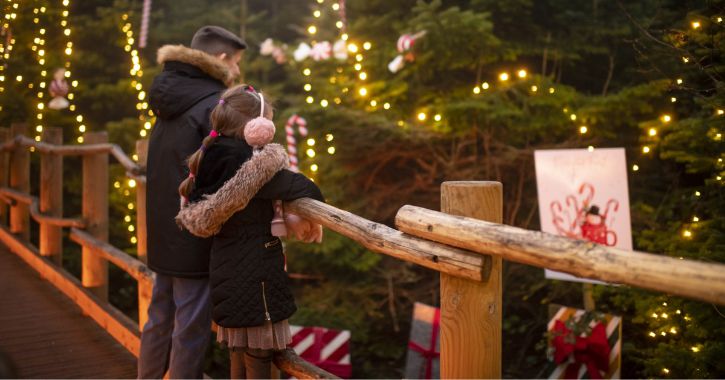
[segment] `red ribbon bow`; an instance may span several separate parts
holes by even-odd
[[[555,363],[558,365],[568,360],[572,354],[575,362],[567,366],[564,376],[567,379],[576,379],[580,368],[583,363],[586,366],[589,377],[593,379],[602,379],[601,371],[605,373],[609,370],[609,363],[610,347],[607,338],[605,325],[601,322],[596,324],[589,337],[575,337],[575,343],[567,342],[567,337],[571,335],[571,330],[567,328],[564,322],[557,320],[553,329],[555,336],[551,342],[555,350],[554,357]]]
[[[432,371],[432,361],[440,356],[440,353],[436,351],[436,344],[439,331],[440,317],[440,309],[436,308],[433,321],[432,328],[432,335],[431,339],[430,348],[426,349],[416,343],[412,341],[409,341],[409,348],[420,353],[426,361],[425,374],[425,379],[431,379]]]

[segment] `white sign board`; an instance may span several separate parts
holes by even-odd
[[[608,148],[606,149],[538,150],[534,152],[537,184],[540,220],[542,231],[572,238],[589,240],[599,244],[632,250],[631,228],[625,153],[624,148]],[[546,278],[574,281],[597,282],[563,273],[546,270]]]

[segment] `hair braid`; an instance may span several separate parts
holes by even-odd
[[[193,191],[195,183],[195,178],[198,173],[199,166],[205,152],[213,143],[219,134],[212,133],[203,139],[201,147],[188,158],[189,176],[179,185],[179,193],[183,198],[188,199],[189,194]]]
[[[244,138],[244,126],[251,120],[258,117],[262,99],[250,85],[237,85],[225,91],[220,98],[218,103],[211,112],[210,119],[213,128],[212,133],[203,139],[201,147],[187,159],[189,175],[180,185],[178,189],[180,195],[187,201],[195,186],[195,178],[198,174],[199,167],[206,150],[210,148],[218,136],[222,135],[242,139]],[[272,107],[266,102],[264,109],[271,113]]]

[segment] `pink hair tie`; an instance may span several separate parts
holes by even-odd
[[[195,175],[194,174],[190,172],[189,174],[189,178],[193,178],[191,179],[195,178]]]
[[[224,99],[222,98],[220,98],[218,103],[220,104],[220,105],[225,103]]]
[[[209,135],[211,137],[218,137],[219,135],[219,134],[216,130],[212,130]]]

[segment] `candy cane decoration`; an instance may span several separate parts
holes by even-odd
[[[342,31],[344,34],[347,30],[347,26],[346,7],[345,0],[341,0],[338,2],[339,6],[339,10],[340,18],[343,24]]]
[[[145,48],[147,44],[148,31],[149,27],[149,23],[151,7],[151,0],[144,0],[143,7],[142,20],[140,32],[139,48]]]
[[[297,172],[299,171],[296,145],[296,140],[294,134],[294,125],[297,125],[300,136],[305,137],[308,133],[306,120],[294,113],[288,120],[285,127],[287,142],[287,149],[289,157],[291,170]]]

